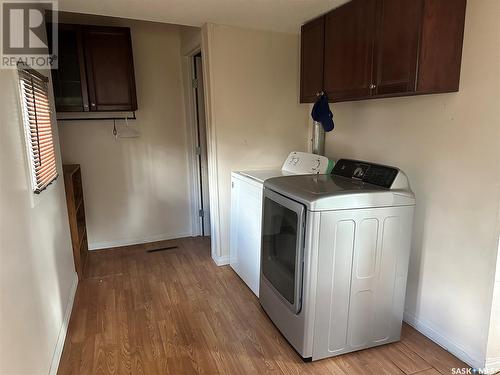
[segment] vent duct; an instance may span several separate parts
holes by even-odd
[[[314,120],[313,125],[312,148],[312,153],[324,156],[325,152],[325,132],[323,127],[321,123]]]

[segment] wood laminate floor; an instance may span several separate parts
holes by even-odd
[[[87,269],[87,278],[79,284],[58,374],[296,374],[335,374],[344,375],[391,374],[448,375],[453,367],[468,366],[410,327],[404,324],[401,342],[305,364],[282,336],[262,310],[257,299],[229,266],[217,267],[210,258],[209,239],[197,237],[95,252],[91,252]],[[158,249],[167,246],[179,246],[175,249],[147,253],[147,249]]]

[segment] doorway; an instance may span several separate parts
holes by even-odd
[[[210,236],[210,206],[209,195],[208,172],[207,142],[204,89],[203,63],[201,51],[192,57],[193,75],[192,85],[193,91],[193,99],[195,116],[194,116],[196,132],[195,137],[195,150],[197,170],[197,175],[199,180],[198,203],[198,212],[200,223],[200,231],[202,236]]]

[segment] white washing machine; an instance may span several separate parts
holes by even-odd
[[[396,168],[352,160],[338,160],[331,175],[277,177],[265,180],[262,232],[262,257],[259,300],[265,311],[289,342],[303,358],[315,360],[400,340],[415,201],[406,175]]]
[[[329,173],[334,166],[327,157],[301,152],[291,152],[280,169],[260,170],[231,172],[231,204],[230,239],[230,264],[233,269],[255,294],[259,295],[260,260],[261,238],[263,182],[272,177],[302,174],[322,174]]]

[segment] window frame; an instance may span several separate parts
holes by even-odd
[[[35,70],[20,61],[17,65],[17,78],[19,90],[20,105],[23,135],[25,139],[25,144],[27,157],[27,161],[29,169],[29,177],[32,196],[38,196],[55,184],[59,177],[58,159],[57,157],[53,118],[54,108],[50,93],[50,81],[48,77]],[[22,83],[25,79],[22,75],[26,74],[43,82],[46,87],[44,94],[46,94],[50,127],[50,134],[52,145],[53,159],[55,170],[54,174],[49,181],[42,185],[37,172],[37,168],[34,160],[35,154],[32,143],[31,126],[27,111],[27,103]],[[36,114],[36,105],[35,108],[35,123],[38,132],[38,118]]]

